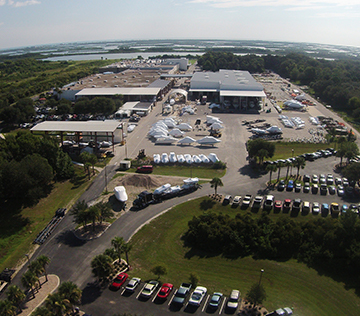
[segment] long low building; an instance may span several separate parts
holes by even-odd
[[[109,96],[122,95],[126,101],[144,101],[155,102],[161,95],[161,87],[132,87],[134,88],[128,87],[117,87],[115,88],[86,88],[81,90],[75,94],[76,99],[83,97],[89,97],[89,98],[101,96]]]
[[[89,140],[93,140],[96,142],[102,140],[111,140],[113,144],[122,140],[122,130],[118,129],[119,125],[119,121],[113,120],[106,120],[102,121],[45,121],[38,124],[31,128],[31,132],[59,133],[62,144],[64,140],[64,137],[69,133],[75,133],[75,141],[79,142],[83,139]]]
[[[205,94],[208,98],[208,101],[212,102],[216,102],[231,106],[235,108],[244,109],[257,107],[261,107],[261,102],[266,96],[263,86],[254,79],[248,71],[234,70],[228,70],[220,69],[219,72],[195,72],[190,81],[190,89],[189,91],[191,99],[201,99]]]

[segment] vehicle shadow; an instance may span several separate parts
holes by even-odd
[[[198,310],[198,306],[194,306],[194,305],[187,304],[187,305],[184,310],[184,312],[193,314]]]

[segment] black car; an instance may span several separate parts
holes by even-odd
[[[293,201],[292,210],[293,211],[299,212],[301,208],[302,200],[300,199],[296,199]]]
[[[277,187],[278,191],[284,191],[285,187],[285,183],[284,180],[280,180],[280,181]]]
[[[327,193],[327,188],[326,184],[321,184],[320,187],[320,194],[322,195],[326,195]]]

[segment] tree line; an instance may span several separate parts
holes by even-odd
[[[270,70],[275,72],[284,78],[289,78],[293,81],[301,85],[307,85],[309,88],[309,93],[315,97],[319,97],[323,102],[329,103],[335,108],[344,111],[346,111],[356,119],[360,119],[360,62],[355,60],[348,59],[336,60],[315,59],[299,53],[290,53],[285,56],[271,55],[270,54],[263,56],[252,55],[238,56],[228,52],[218,52],[210,51],[198,58],[198,64],[202,69],[210,71],[217,71],[220,69],[226,69],[245,70],[254,73],[261,73]]]
[[[39,137],[34,135],[28,131],[21,130],[13,134],[8,134],[5,139],[0,139],[0,196],[5,201],[20,201],[28,206],[36,202],[41,198],[47,195],[51,189],[51,184],[54,180],[58,181],[71,178],[74,174],[74,168],[69,156],[61,150],[56,140],[46,135]]]
[[[356,213],[350,212],[337,219],[329,218],[315,218],[304,222],[296,221],[286,218],[274,220],[264,213],[260,218],[254,218],[250,213],[244,214],[239,213],[233,218],[224,214],[218,214],[210,212],[199,216],[195,216],[188,223],[188,230],[184,235],[185,245],[213,254],[221,254],[230,258],[242,257],[251,255],[255,258],[259,258],[275,260],[286,260],[293,258],[312,267],[319,267],[325,270],[335,272],[338,268],[358,276],[357,268],[360,263],[360,222]]]

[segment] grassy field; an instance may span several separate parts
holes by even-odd
[[[3,208],[0,213],[0,272],[5,268],[11,268],[15,266],[19,260],[23,259],[25,254],[34,249],[32,243],[38,234],[48,223],[54,215],[56,210],[63,207],[70,208],[73,203],[79,198],[89,184],[88,178],[83,173],[82,168],[77,168],[77,175],[76,180],[72,182],[68,181],[56,183],[51,193],[48,197],[41,200],[36,206],[29,208],[25,208],[18,211],[10,210],[15,213],[11,218],[4,212],[10,211]]]
[[[302,154],[316,151],[320,149],[324,149],[332,147],[335,148],[336,144],[332,143],[328,144],[316,144],[308,143],[286,142],[276,142],[275,145],[276,147],[274,156],[269,160],[285,159]],[[291,151],[294,150],[294,152]]]
[[[168,274],[162,277],[161,281],[172,282],[176,287],[182,282],[188,281],[190,273],[194,273],[199,276],[200,280],[199,284],[207,287],[210,293],[215,290],[221,291],[228,296],[233,288],[239,288],[243,297],[254,282],[258,282],[261,268],[265,270],[262,281],[267,293],[267,299],[263,305],[269,310],[286,306],[293,307],[296,315],[358,315],[360,300],[353,289],[347,290],[343,283],[335,281],[331,278],[321,274],[294,260],[284,261],[256,260],[250,257],[231,259],[196,252],[183,246],[181,237],[187,229],[187,223],[194,216],[201,214],[205,211],[200,210],[200,203],[204,198],[179,205],[146,225],[132,238],[133,248],[129,256],[129,261],[133,268],[130,276],[138,276],[145,280],[156,277],[149,270],[156,265],[163,265],[167,267]],[[247,212],[242,210],[215,204],[211,211],[222,212],[234,217],[237,212]],[[306,220],[306,217],[299,216],[296,220]],[[272,215],[270,216],[290,216],[284,214]]]

